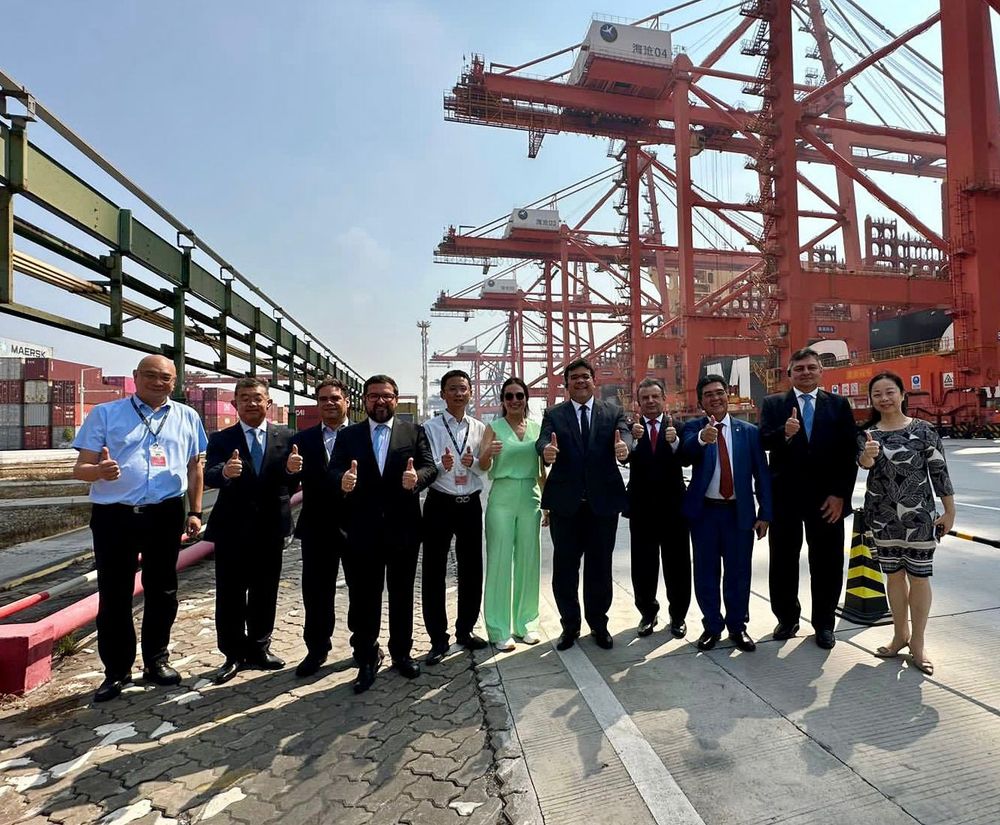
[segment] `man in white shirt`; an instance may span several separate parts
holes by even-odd
[[[463,370],[451,370],[441,378],[441,395],[446,404],[446,412],[425,422],[424,429],[429,440],[438,474],[428,490],[423,512],[425,532],[423,546],[422,577],[422,606],[424,622],[431,640],[431,649],[426,659],[428,665],[438,664],[450,650],[446,606],[446,578],[448,553],[454,537],[458,587],[458,604],[455,631],[456,641],[465,648],[475,650],[485,648],[488,643],[472,631],[480,612],[483,579],[481,473],[478,462],[480,446],[485,424],[464,414],[471,398],[471,379]]]

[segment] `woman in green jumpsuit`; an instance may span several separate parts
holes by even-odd
[[[534,446],[540,432],[540,424],[527,419],[527,387],[521,379],[511,377],[502,386],[502,417],[495,419],[485,430],[480,451],[480,468],[487,471],[492,482],[485,516],[487,556],[484,613],[489,638],[500,651],[514,650],[516,637],[528,645],[538,643],[537,626],[539,611],[539,570],[540,484],[544,483],[543,467]]]

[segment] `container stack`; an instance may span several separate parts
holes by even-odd
[[[237,420],[236,410],[232,403],[235,394],[232,389],[214,386],[203,389],[203,409],[202,416],[206,432],[210,433],[232,426]]]

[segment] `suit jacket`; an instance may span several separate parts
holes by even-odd
[[[738,514],[739,529],[750,530],[757,519],[769,522],[773,519],[770,475],[758,428],[754,425],[731,417],[733,448],[732,457],[734,488]],[[692,466],[692,479],[685,496],[684,513],[693,521],[705,515],[704,498],[718,461],[718,444],[701,445],[698,440],[699,433],[708,422],[708,416],[687,421],[682,432],[681,459],[685,466]],[[755,493],[758,507],[754,506]]]
[[[422,427],[396,418],[393,422],[383,475],[379,473],[368,419],[341,430],[337,438],[330,464],[330,482],[339,492],[343,475],[350,467],[352,460],[358,461],[358,479],[354,490],[349,494],[339,493],[343,498],[344,525],[351,544],[363,544],[366,536],[374,530],[385,529],[396,535],[401,544],[419,544],[421,537],[421,515],[419,493],[431,484],[438,474],[428,439]],[[416,488],[410,492],[402,487],[402,476],[409,458],[413,458],[418,479]]]
[[[784,426],[797,404],[795,390],[773,395],[764,398],[760,418],[762,442],[769,452],[770,470],[778,510],[799,511],[805,508],[819,508],[829,495],[844,498],[843,518],[851,513],[851,500],[858,470],[856,462],[857,451],[856,438],[857,430],[851,409],[846,399],[820,390],[817,394],[811,439],[807,439],[804,425],[790,441],[785,440]]]
[[[628,460],[630,475],[627,487],[629,516],[654,517],[668,519],[682,515],[685,486],[682,474],[680,447],[676,450],[666,441],[664,433],[667,418],[665,414],[657,431],[656,453],[652,449],[649,427],[645,418],[638,419],[645,429],[643,436],[636,442]],[[679,431],[678,442],[682,438]]]
[[[617,515],[626,507],[627,501],[625,487],[614,452],[614,431],[620,431],[624,442],[631,448],[633,440],[623,410],[616,405],[595,398],[590,422],[589,443],[583,444],[578,417],[571,401],[566,401],[551,408],[544,413],[540,436],[536,442],[536,449],[540,457],[553,432],[557,435],[559,454],[556,462],[552,465],[543,490],[541,506],[562,515],[570,516],[577,512],[584,498],[596,514],[606,516]]]
[[[274,539],[290,536],[292,528],[289,500],[297,485],[295,477],[288,474],[285,466],[291,447],[292,431],[286,427],[267,422],[265,451],[260,474],[255,473],[242,426],[238,424],[210,435],[206,453],[205,485],[220,490],[208,522],[206,537],[210,541],[259,536]],[[234,450],[238,450],[243,463],[242,475],[233,479],[223,477],[223,469]]]
[[[323,425],[319,424],[297,432],[292,439],[292,444],[297,447],[303,459],[303,470],[295,477],[302,487],[302,505],[294,532],[295,537],[336,541],[344,536],[342,524],[344,497],[340,489],[332,487],[329,469],[330,463],[323,437]]]

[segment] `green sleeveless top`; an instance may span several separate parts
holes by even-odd
[[[493,460],[488,476],[492,480],[504,478],[525,479],[537,479],[539,472],[539,457],[535,449],[535,443],[540,434],[540,424],[532,420],[527,420],[523,442],[518,439],[506,419],[499,417],[490,422],[495,438],[503,443],[503,449]]]

